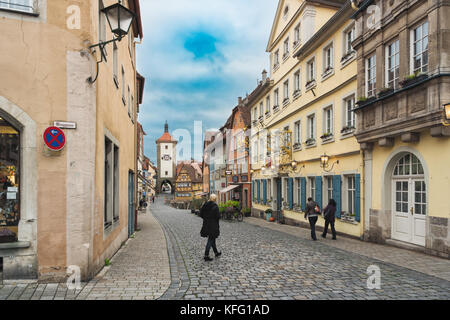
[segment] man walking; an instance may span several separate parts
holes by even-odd
[[[217,258],[222,254],[216,249],[216,239],[220,234],[220,230],[219,223],[220,215],[218,206],[216,203],[217,197],[214,193],[210,197],[210,201],[206,202],[202,207],[200,211],[200,216],[203,220],[203,225],[200,233],[202,237],[207,237],[208,239],[205,250],[204,260],[209,261],[214,260],[208,256],[211,248],[212,248]]]
[[[316,241],[317,240],[315,230],[315,226],[318,219],[318,215],[320,212],[320,208],[316,202],[310,197],[309,196],[306,206],[305,214],[304,218],[309,220],[311,231],[311,236],[312,240]]]

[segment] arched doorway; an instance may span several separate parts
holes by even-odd
[[[15,242],[18,238],[18,230],[20,218],[20,201],[19,197],[20,177],[20,130],[14,126],[9,122],[0,116],[0,232],[1,242]]]
[[[160,192],[162,194],[172,194],[174,192],[172,184],[169,180],[165,180],[161,183]]]
[[[398,240],[413,243],[418,245],[425,246],[427,205],[427,186],[423,164],[415,154],[409,152],[405,152],[395,158],[396,162],[391,175],[392,193],[392,238]]]

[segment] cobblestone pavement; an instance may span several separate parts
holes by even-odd
[[[81,290],[68,290],[66,284],[9,283],[5,285],[0,285],[0,300],[132,300],[153,300],[158,298],[166,292],[171,282],[171,276],[166,241],[163,230],[153,216],[149,212],[139,215],[138,221],[141,231],[137,232],[134,239],[129,239],[119,251],[111,260],[111,265],[104,268],[90,283],[81,283]]]
[[[204,248],[206,240],[199,236],[202,220],[187,210],[178,210],[166,207],[159,199],[153,208],[153,213],[166,231],[172,245],[180,248],[173,253],[177,256],[177,273],[171,273],[179,289],[172,288],[172,295],[186,299],[277,299],[282,300],[305,299],[368,299],[450,299],[450,282],[406,267],[393,264],[360,252],[354,253],[345,248],[348,241],[360,242],[361,251],[372,249],[372,244],[341,238],[331,245],[331,240],[321,240],[314,242],[301,236],[259,226],[254,223],[244,223],[221,221],[221,235],[217,240],[218,247],[223,253],[222,257],[206,263],[203,259]],[[381,289],[367,289],[367,268],[373,264],[381,269]],[[183,260],[188,276],[188,281],[179,271],[183,266]],[[410,255],[414,258],[414,252],[398,249],[402,251],[403,257]],[[336,244],[342,242],[342,248]]]

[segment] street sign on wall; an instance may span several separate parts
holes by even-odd
[[[66,139],[65,141],[65,136],[63,132],[60,128],[56,127],[50,127],[45,130],[43,137],[45,145],[51,150],[54,151],[59,151],[63,149],[65,145]]]

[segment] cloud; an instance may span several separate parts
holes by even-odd
[[[171,131],[177,129],[193,130],[194,121],[202,120],[204,128],[219,128],[225,123],[237,101],[237,97],[251,92],[255,87],[263,69],[268,69],[268,57],[265,50],[277,4],[277,0],[178,0],[152,1],[146,0],[141,2],[144,36],[142,44],[138,45],[137,63],[139,72],[147,79],[143,103],[140,108],[139,120],[147,134],[145,138],[145,154],[154,161],[156,154],[155,141],[163,132],[164,124],[167,119]]]

